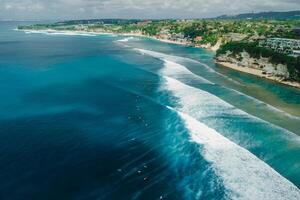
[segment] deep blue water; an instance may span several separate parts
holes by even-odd
[[[13,31],[19,22],[0,22],[0,195],[0,199],[206,199],[298,199],[300,195],[300,141],[297,130],[300,130],[300,119],[283,111],[279,111],[267,104],[242,93],[240,84],[255,84],[259,87],[267,90],[287,104],[291,104],[298,110],[300,103],[300,93],[296,90],[264,81],[257,82],[254,77],[231,73],[223,75],[213,63],[213,53],[204,50],[166,44],[146,39],[104,35],[98,36],[64,35],[54,35]]]

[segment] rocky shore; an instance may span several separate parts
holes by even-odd
[[[300,88],[300,83],[295,81],[291,80],[289,72],[286,65],[280,64],[274,64],[270,62],[268,58],[262,58],[264,57],[258,58],[260,59],[250,57],[248,53],[244,51],[239,54],[234,56],[229,54],[231,53],[229,52],[226,54],[220,55],[216,57],[216,63],[224,67],[226,67],[242,72],[254,75],[259,77],[264,78],[275,81],[279,83],[298,88]]]

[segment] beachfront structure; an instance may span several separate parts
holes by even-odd
[[[160,31],[155,37],[159,39],[174,41],[175,42],[186,43],[186,44],[191,42],[191,39],[189,37],[185,37],[185,35],[181,33],[177,33],[176,35],[175,33],[171,34],[169,29],[164,29]]]
[[[194,40],[194,42],[197,42],[195,43],[200,42],[204,39],[203,38],[202,36],[196,36]]]
[[[279,38],[268,38],[265,40],[260,41],[259,46],[264,47],[270,48],[278,52],[289,54],[294,54],[295,50],[300,50],[300,40],[295,39]]]

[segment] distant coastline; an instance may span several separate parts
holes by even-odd
[[[141,37],[155,40],[166,43],[179,45],[186,46],[190,46],[196,48],[200,48],[209,50],[214,52],[218,50],[221,44],[219,43],[213,46],[205,45],[194,45],[188,42],[175,41],[173,40],[158,38],[154,36],[151,36],[140,33],[123,33],[103,32],[92,31],[66,30],[46,29],[35,29],[37,30],[31,29],[20,29],[16,28],[15,30],[19,31],[35,33],[47,33],[51,34],[55,33],[62,34],[66,33],[67,34],[75,34],[82,35],[86,34],[93,35],[115,35],[124,36]]]
[[[113,35],[126,36],[137,37],[141,37],[155,40],[166,43],[179,45],[188,46],[210,50],[215,52],[220,48],[221,44],[221,43],[217,42],[217,44],[213,46],[205,45],[193,45],[187,42],[174,41],[172,40],[158,38],[154,36],[151,36],[140,33],[124,33],[102,32],[94,31],[72,30],[65,30],[45,29],[41,29],[37,30],[31,29],[17,29],[15,30],[33,33],[43,33],[56,34],[54,33],[61,34],[67,34],[74,35],[72,34],[85,35]],[[265,74],[264,71],[250,66],[240,66],[234,63],[225,61],[223,60],[218,60],[218,56],[215,62],[215,63],[221,66],[241,72],[257,76],[258,77],[274,81],[278,83],[300,89],[300,83],[295,81],[288,80],[281,77],[270,75],[272,74]]]
[[[43,33],[56,34],[54,33],[63,34],[79,34],[77,35],[83,34],[98,35],[117,35],[113,33],[103,32],[96,32],[88,31],[70,30],[64,30],[46,29],[21,29],[17,28],[13,30],[20,31],[22,31],[26,33]]]

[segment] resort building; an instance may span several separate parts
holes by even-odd
[[[279,38],[268,38],[268,39],[260,41],[259,46],[264,47],[270,48],[278,52],[283,53],[290,54],[294,54],[293,52],[297,50],[300,50],[300,40],[293,39]]]
[[[203,37],[202,36],[198,36],[193,40],[197,43],[197,42],[201,42],[203,39]]]

